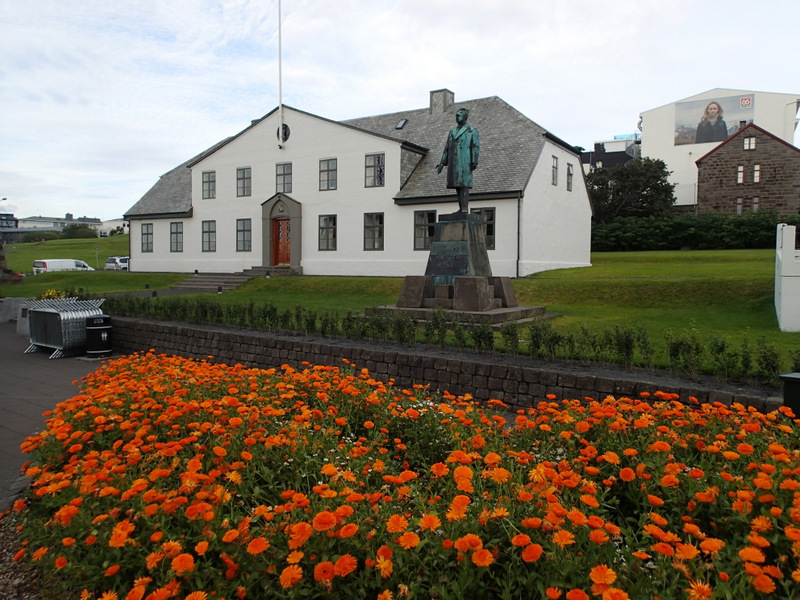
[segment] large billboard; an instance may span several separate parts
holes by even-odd
[[[675,103],[675,130],[674,145],[679,145],[701,143],[720,142],[740,129],[742,122],[747,123],[753,122],[754,94],[741,95]]]

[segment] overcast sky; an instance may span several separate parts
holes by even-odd
[[[744,1],[630,0],[282,0],[283,98],[286,105],[336,120],[426,107],[431,89],[449,88],[458,100],[498,96],[568,143],[591,148],[594,142],[635,132],[640,113],[717,87],[800,94],[797,27],[800,10],[799,0]],[[18,217],[75,215],[108,219],[121,217],[164,173],[218,141],[236,133],[278,105],[278,0],[0,0],[0,198],[0,212],[14,212]]]

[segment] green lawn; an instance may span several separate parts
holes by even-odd
[[[583,325],[592,329],[612,328],[616,325],[635,325],[647,329],[654,344],[662,346],[665,331],[679,332],[694,325],[704,340],[720,335],[738,343],[745,335],[752,341],[762,338],[771,343],[784,355],[800,350],[800,333],[779,332],[773,302],[774,272],[774,250],[730,250],[725,251],[684,251],[596,253],[592,256],[593,267],[550,271],[513,281],[520,304],[546,305],[548,312],[562,314],[554,322],[556,327],[575,332]],[[402,285],[402,278],[314,277],[255,278],[237,290],[213,297],[225,304],[271,301],[280,309],[290,309],[299,304],[318,312],[361,313],[365,308],[395,303]],[[25,283],[0,289],[6,296],[35,296],[47,289],[83,288],[86,292],[99,293],[140,290],[147,284],[152,290],[172,286],[185,276],[178,274],[153,274],[98,271],[93,273],[55,273],[26,278]],[[93,240],[63,240],[6,247],[10,269],[27,272],[35,258],[78,258],[94,266],[96,246],[101,267],[106,256],[128,253],[128,235]]]

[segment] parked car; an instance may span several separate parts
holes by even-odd
[[[107,270],[128,270],[129,256],[113,256],[106,259],[104,268]]]
[[[90,271],[95,270],[83,261],[72,259],[41,259],[33,261],[33,274],[58,271]]]

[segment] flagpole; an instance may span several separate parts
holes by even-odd
[[[279,128],[278,132],[279,146],[278,144],[279,149],[283,149],[284,137],[284,117],[282,97],[282,27],[281,4],[281,0],[278,0],[278,56],[279,78]]]

